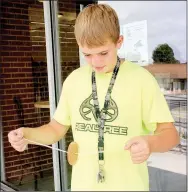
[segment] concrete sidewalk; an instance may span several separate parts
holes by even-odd
[[[168,152],[166,153],[158,153],[152,154],[148,160],[148,164],[150,183],[150,191],[187,191],[186,161],[186,155],[175,152]]]
[[[150,191],[163,191],[161,192],[167,191],[171,191],[186,192],[187,190],[187,182],[186,175],[181,174],[168,171],[157,168],[152,167],[148,167],[149,171],[149,175]]]

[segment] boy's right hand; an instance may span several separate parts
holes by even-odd
[[[22,152],[27,148],[28,142],[24,139],[23,128],[20,128],[9,132],[8,135],[8,139],[12,147],[16,150],[20,152]]]

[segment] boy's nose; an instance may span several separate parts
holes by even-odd
[[[92,66],[97,67],[101,67],[103,64],[100,59],[100,58],[96,56],[97,57],[93,57],[91,62]]]

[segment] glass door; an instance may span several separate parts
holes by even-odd
[[[2,39],[1,44],[2,48],[1,67],[2,72],[1,81],[2,100],[1,101],[1,118],[2,122],[1,127],[2,140],[1,161],[1,170],[3,170],[2,174],[1,181],[10,186],[18,190],[41,191],[51,191],[55,190],[54,183],[54,177],[53,154],[51,149],[35,145],[29,145],[28,149],[21,153],[16,151],[11,147],[7,136],[9,131],[22,127],[37,127],[49,122],[50,116],[49,91],[47,61],[45,30],[44,9],[42,1],[36,0],[22,0],[18,1],[14,0],[1,0],[1,31]]]

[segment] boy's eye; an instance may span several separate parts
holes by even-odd
[[[107,52],[103,52],[105,53],[99,53],[102,55],[107,55]]]
[[[103,52],[99,54],[103,56],[106,55],[107,55],[108,52]],[[92,55],[88,54],[84,54],[85,57],[90,57]]]

